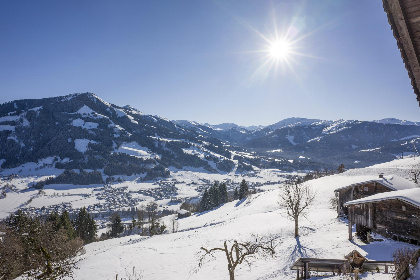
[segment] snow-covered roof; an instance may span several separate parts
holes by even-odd
[[[181,209],[176,212],[181,215],[184,215],[190,212],[184,209]]]
[[[373,176],[375,175],[368,175],[366,176],[343,176],[337,177],[336,183],[337,187],[334,191],[338,191],[349,188],[353,186],[375,182],[379,183],[385,186],[394,191],[398,190],[411,189],[417,187],[415,183],[401,177],[394,175],[383,176],[381,179],[379,175]]]
[[[386,200],[396,199],[404,201],[420,208],[420,188],[416,187],[418,188],[411,189],[407,189],[403,190],[395,191],[380,193],[374,195],[359,199],[351,201],[348,202],[343,205],[347,206],[350,205],[361,204],[370,202],[374,202]]]

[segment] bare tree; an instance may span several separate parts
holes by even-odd
[[[280,207],[284,207],[287,212],[287,216],[293,220],[295,224],[295,237],[299,236],[298,230],[299,216],[305,216],[305,211],[313,202],[315,198],[315,194],[311,188],[309,184],[304,184],[298,181],[292,181],[285,184],[279,195],[279,203]]]
[[[416,264],[416,260],[418,259],[420,254],[420,250],[410,249],[412,248],[403,247],[405,248],[399,248],[394,251],[392,255],[392,260],[395,266],[395,274],[393,278],[394,279],[407,279],[410,275],[409,270],[409,266],[412,265],[414,266]]]
[[[345,172],[345,166],[343,163],[339,165],[337,169],[337,173],[341,173]]]
[[[236,267],[244,262],[251,266],[250,258],[258,256],[261,257],[273,256],[275,252],[274,237],[266,241],[262,238],[256,237],[255,241],[240,243],[235,240],[230,246],[227,241],[224,241],[223,247],[217,247],[209,249],[202,247],[200,248],[204,252],[199,259],[199,268],[204,264],[208,255],[214,258],[214,253],[218,251],[224,252],[226,256],[228,264],[228,268],[230,280],[234,280],[235,271]]]
[[[170,223],[171,221],[171,227],[172,233],[174,233],[178,231],[178,221],[175,215],[171,218]]]
[[[414,165],[410,170],[407,175],[408,175],[409,179],[415,183],[415,184],[419,186],[420,184],[420,166],[418,165]]]
[[[145,235],[145,231],[144,227],[146,214],[145,207],[142,205],[137,211],[137,215],[138,223],[137,223],[139,230],[140,228],[141,235]]]

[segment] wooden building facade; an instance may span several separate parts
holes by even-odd
[[[338,201],[338,206],[337,208],[338,214],[343,214],[348,215],[348,208],[344,204],[350,201],[362,198],[373,195],[379,193],[388,192],[393,190],[388,187],[375,181],[371,181],[369,182],[365,182],[357,184],[351,185],[345,188],[335,190]]]
[[[347,203],[348,209],[349,231],[349,239],[352,239],[352,226],[356,224],[356,231],[363,236],[367,232],[372,231],[393,239],[404,241],[414,244],[420,244],[420,200],[420,188],[392,192],[385,194],[380,194]]]
[[[392,176],[384,176],[381,174],[377,177],[371,177],[368,179],[365,177],[359,178],[363,180],[357,182],[357,181],[351,183],[343,186],[335,190],[335,195],[337,199],[337,212],[340,216],[340,214],[348,215],[348,211],[347,206],[344,206],[347,202],[381,193],[401,190],[415,188],[416,186],[414,183],[398,176],[390,175]]]

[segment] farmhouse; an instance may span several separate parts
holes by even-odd
[[[420,188],[415,188],[396,191],[381,193],[367,197],[348,202],[344,205],[348,207],[349,227],[349,239],[352,239],[352,225],[356,223],[356,230],[359,235],[368,237],[371,230],[385,236],[419,245],[420,243]]]
[[[398,176],[393,175],[387,176],[380,175],[378,176],[356,176],[340,177],[337,181],[338,188],[334,190],[338,200],[337,209],[338,214],[348,214],[348,210],[344,203],[376,194],[381,193],[407,189],[416,188],[416,185],[412,182]]]

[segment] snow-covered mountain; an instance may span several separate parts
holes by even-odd
[[[242,163],[232,161],[232,155],[217,138],[208,139],[203,135],[158,116],[146,115],[129,106],[120,107],[109,103],[90,93],[83,93],[60,97],[31,100],[18,100],[0,105],[0,161],[2,169],[13,168],[28,162],[37,162],[46,158],[53,158],[51,165],[61,169],[90,169],[100,170],[108,176],[123,174],[145,174],[146,178],[165,177],[168,173],[167,167],[182,168],[186,166],[205,169],[210,172],[230,172],[236,165],[241,169]]]
[[[280,121],[272,125],[268,126],[270,129],[274,130],[279,129],[290,126],[300,126],[313,125],[311,124],[322,122],[321,120],[317,119],[308,119],[304,118],[292,117],[293,118],[288,118]]]
[[[420,123],[418,122],[414,122],[405,120],[401,120],[394,118],[384,118],[386,119],[376,120],[374,122],[386,124],[392,124],[409,125],[416,125],[416,126],[420,125]]]
[[[190,129],[197,130],[206,130],[205,134],[235,145],[256,152],[261,155],[265,154],[271,157],[279,157],[293,160],[295,164],[300,161],[309,160],[332,168],[342,163],[351,168],[367,166],[377,163],[389,161],[396,157],[411,154],[415,151],[417,142],[420,137],[420,127],[413,122],[394,120],[373,121],[341,120],[326,120],[295,118],[290,118],[260,129],[252,131],[233,125],[224,129],[210,130],[204,125],[197,126],[191,125]],[[273,167],[281,168],[274,164]]]
[[[173,121],[157,116],[147,115],[136,109],[129,106],[122,107],[108,103],[92,93],[82,93],[58,97],[32,100],[17,100],[0,105],[0,167],[4,169],[14,168],[29,162],[38,162],[48,160],[49,164],[60,169],[80,169],[97,170],[108,176],[138,174],[144,174],[145,179],[168,176],[168,168],[201,168],[211,172],[242,172],[264,167],[270,167],[286,170],[334,169],[343,162],[348,168],[365,166],[390,160],[398,156],[414,152],[417,141],[420,136],[420,127],[414,123],[392,119],[370,122],[351,120],[325,120],[298,118],[291,118],[280,121],[275,124],[257,129],[249,129],[230,123],[215,125],[202,124],[192,121]]]

